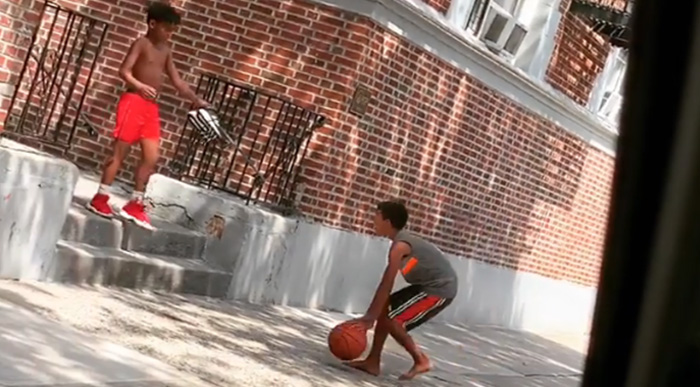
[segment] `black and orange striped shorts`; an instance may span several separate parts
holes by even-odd
[[[449,306],[452,300],[425,293],[423,287],[419,285],[410,285],[390,295],[388,317],[393,320],[402,324],[408,332],[433,318],[448,306]]]

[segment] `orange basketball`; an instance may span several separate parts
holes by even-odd
[[[356,359],[362,355],[367,345],[366,330],[360,326],[348,322],[344,322],[336,326],[330,333],[328,337],[328,343],[330,351],[339,359],[343,361],[348,361]]]

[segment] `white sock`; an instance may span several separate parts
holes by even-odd
[[[132,200],[139,202],[142,202],[143,200],[144,193],[142,192],[134,191],[132,195]]]
[[[110,186],[105,184],[100,184],[98,191],[99,194],[109,195],[110,193]]]

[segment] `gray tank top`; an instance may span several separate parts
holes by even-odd
[[[400,231],[393,242],[405,242],[411,246],[411,254],[402,260],[401,271],[405,279],[409,284],[422,286],[427,294],[449,299],[455,298],[458,289],[457,276],[451,264],[443,253],[433,244],[419,237],[413,235],[407,231]]]

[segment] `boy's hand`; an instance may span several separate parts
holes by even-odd
[[[145,98],[150,99],[155,99],[157,96],[157,90],[149,85],[143,84],[141,85],[140,85],[138,90],[141,95]]]
[[[197,109],[205,108],[209,108],[210,106],[210,104],[206,101],[200,98],[201,99],[197,99],[194,103],[194,107]]]
[[[352,320],[348,321],[353,325],[356,325],[364,329],[364,330],[368,330],[372,329],[374,325],[376,320],[366,315],[365,316]]]

